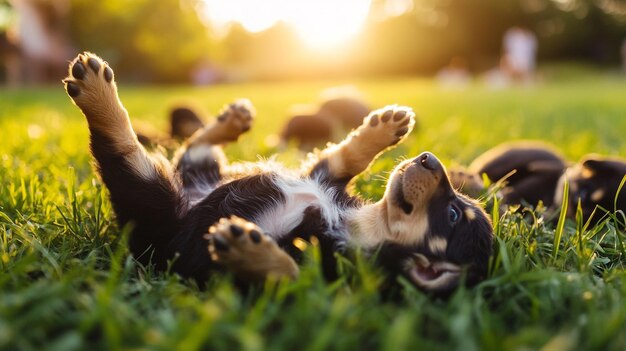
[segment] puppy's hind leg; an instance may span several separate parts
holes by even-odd
[[[392,105],[372,112],[364,120],[363,124],[353,131],[339,144],[329,146],[314,157],[315,162],[310,172],[310,176],[321,176],[323,172],[332,180],[348,183],[352,178],[366,170],[376,157],[386,150],[396,145],[405,138],[413,129],[415,122],[415,115],[410,108]]]
[[[238,140],[240,135],[249,130],[255,114],[252,104],[246,99],[239,99],[223,108],[216,120],[211,124],[195,132],[176,153],[173,161],[176,168],[180,171],[187,196],[193,201],[202,197],[221,180],[227,161],[220,145]]]
[[[215,121],[202,129],[198,130],[191,136],[187,142],[188,145],[209,144],[213,145],[224,144],[236,141],[240,135],[248,131],[254,118],[255,112],[254,108],[249,100],[245,99],[239,99],[234,102],[224,106],[222,110]]]
[[[299,269],[292,257],[279,247],[273,239],[263,233],[261,229],[252,223],[235,216],[229,218],[223,218],[209,229],[209,233],[204,237],[209,240],[209,251],[213,260],[245,282],[255,282],[262,281],[268,277],[273,276],[278,279],[284,277],[295,279],[299,273]]]
[[[90,53],[82,53],[70,63],[69,75],[64,81],[67,92],[75,104],[80,108],[87,119],[91,136],[91,151],[97,162],[98,170],[110,193],[110,197],[120,226],[132,222],[134,227],[130,240],[130,250],[142,262],[146,263],[151,255],[145,252],[151,247],[156,250],[152,258],[159,267],[165,267],[167,258],[167,243],[178,229],[178,222],[186,205],[182,199],[180,186],[170,165],[165,159],[150,156],[139,143],[133,130],[126,110],[119,99],[112,69],[98,57]]]

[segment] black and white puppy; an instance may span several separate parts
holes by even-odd
[[[380,153],[404,139],[413,128],[414,115],[409,108],[392,106],[373,112],[342,142],[310,156],[302,171],[288,170],[272,162],[228,164],[219,145],[236,140],[250,125],[252,119],[250,102],[243,100],[227,106],[222,118],[195,133],[183,146],[171,163],[162,157],[148,154],[138,142],[125,109],[119,100],[113,72],[107,64],[93,54],[83,53],[70,63],[69,77],[64,80],[67,93],[86,116],[91,135],[91,150],[103,181],[107,187],[120,226],[132,223],[130,250],[141,263],[154,263],[158,269],[166,269],[170,263],[174,271],[183,276],[195,278],[201,285],[214,271],[227,270],[243,281],[258,281],[272,275],[296,278],[298,274],[298,242],[318,240],[325,272],[333,276],[336,252],[350,246],[377,253],[378,260],[389,272],[403,275],[419,287],[429,291],[444,292],[452,290],[462,282],[473,283],[485,278],[492,248],[493,232],[489,219],[476,202],[454,191],[442,165],[433,154],[425,153],[399,164],[390,177],[384,196],[379,202],[370,203],[348,193],[346,187],[354,177],[363,172]]]

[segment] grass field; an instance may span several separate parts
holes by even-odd
[[[139,267],[128,254],[123,230],[117,229],[106,192],[91,168],[86,122],[60,86],[27,90],[0,90],[0,350],[152,349],[159,350],[333,350],[409,349],[440,350],[623,350],[626,346],[626,258],[625,233],[616,231],[610,221],[589,229],[568,221],[555,245],[555,227],[540,220],[523,220],[519,213],[492,213],[498,237],[489,279],[472,289],[462,289],[446,300],[429,297],[403,281],[399,282],[400,301],[388,301],[379,294],[380,274],[365,261],[346,262],[342,279],[333,283],[323,282],[313,248],[299,281],[267,286],[244,296],[235,290],[228,277],[216,277],[205,292],[171,274],[156,274],[148,267]],[[402,146],[386,155],[356,185],[373,200],[382,196],[385,174],[399,158],[430,149],[448,166],[464,164],[495,144],[512,139],[542,139],[557,145],[571,161],[589,152],[626,156],[626,81],[593,72],[547,76],[547,82],[532,89],[518,88],[494,91],[478,86],[462,91],[443,91],[426,79],[386,79],[355,82],[375,106],[395,103],[412,105],[419,115],[419,127]],[[214,113],[225,103],[238,97],[249,97],[257,106],[258,118],[252,131],[226,150],[232,159],[255,160],[257,155],[270,156],[275,150],[265,144],[267,135],[278,132],[290,104],[314,101],[321,89],[346,82],[332,82],[229,85],[206,88],[176,87],[137,87],[121,85],[120,95],[132,117],[165,129],[167,109],[176,102],[191,101],[204,110]],[[291,149],[278,158],[293,165],[300,156]]]

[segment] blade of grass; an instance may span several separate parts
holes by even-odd
[[[561,239],[564,229],[567,212],[568,208],[569,194],[569,185],[567,179],[563,186],[563,196],[561,206],[561,210],[555,231],[553,245],[553,263],[557,263],[556,262],[558,255],[560,244]]]

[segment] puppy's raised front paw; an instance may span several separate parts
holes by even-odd
[[[410,107],[392,105],[373,111],[364,121],[364,123],[357,131],[371,138],[388,146],[396,144],[411,132],[415,124],[415,114]]]
[[[117,110],[121,105],[118,100],[113,70],[109,67],[107,63],[93,53],[84,52],[76,57],[69,65],[69,73],[67,78],[63,80],[67,92],[73,101],[85,114],[89,118],[112,116],[112,112],[118,112]]]
[[[247,99],[240,99],[224,107],[217,118],[219,130],[223,139],[230,141],[235,141],[242,134],[248,131],[251,127],[255,114],[255,110],[251,102]]]

